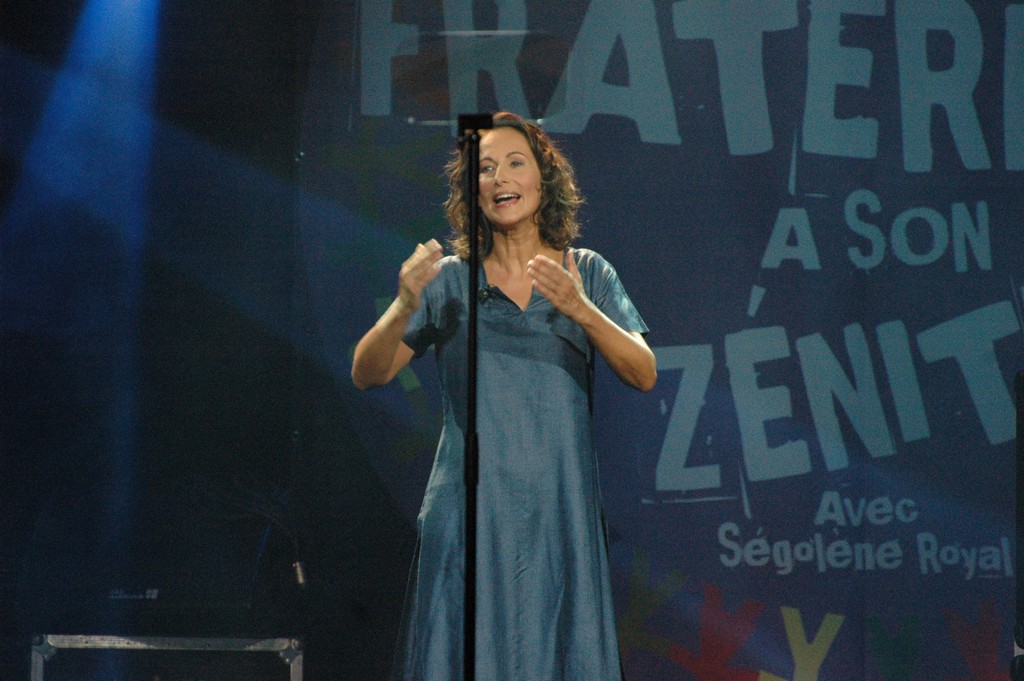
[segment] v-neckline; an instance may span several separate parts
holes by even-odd
[[[488,279],[485,266],[482,260],[479,265],[480,273],[479,273],[482,283],[481,290],[490,290],[497,291],[504,298],[514,305],[521,313],[527,312],[532,304],[535,297],[539,295],[534,287],[531,285],[530,290],[530,294],[526,300],[526,305],[522,306],[504,291],[500,286],[491,284]],[[562,261],[561,264],[563,268],[567,266],[568,248],[563,248],[561,256]]]
[[[484,284],[481,290],[495,292],[514,306],[521,313],[527,312],[536,296],[538,295],[535,289],[531,287],[530,294],[526,301],[526,306],[522,306],[510,296],[499,286],[488,283],[486,279],[486,275],[484,275]]]
[[[537,294],[536,289],[531,286],[529,296],[526,300],[526,305],[522,306],[510,296],[499,286],[490,283],[486,273],[486,269],[481,261],[480,268],[480,274],[483,284],[480,290],[488,290],[497,292],[503,298],[516,307],[520,314],[527,312]]]

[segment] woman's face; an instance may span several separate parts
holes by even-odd
[[[490,130],[481,135],[480,153],[479,204],[485,216],[494,226],[507,228],[536,225],[534,218],[540,207],[542,189],[540,168],[525,136],[514,128],[503,127]]]

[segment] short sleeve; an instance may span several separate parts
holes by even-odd
[[[573,253],[577,259],[577,266],[583,279],[585,289],[589,298],[600,310],[621,328],[627,331],[634,331],[646,335],[649,330],[637,309],[629,297],[614,267],[599,254],[588,249],[574,249]]]
[[[420,306],[409,319],[403,337],[403,342],[413,350],[415,358],[423,355],[432,343],[432,334],[428,325],[429,311],[427,301],[423,299]]]

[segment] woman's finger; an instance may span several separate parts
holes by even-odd
[[[548,290],[555,288],[558,284],[561,267],[549,258],[539,254],[528,263],[528,272],[534,280],[535,284],[539,284],[544,288]]]
[[[407,305],[414,309],[418,307],[420,295],[427,284],[437,276],[440,270],[438,264],[439,260],[443,257],[443,249],[435,238],[425,243],[417,244],[412,255],[403,263],[399,275],[399,296],[405,300]]]
[[[569,249],[567,257],[568,266],[567,269],[574,280],[581,283],[582,281],[582,277],[579,271],[577,262],[576,261],[576,254],[574,249]]]
[[[529,265],[529,270],[534,282],[535,287],[556,309],[568,315],[581,301],[581,296],[578,272],[575,276],[560,264],[544,256],[536,256]]]

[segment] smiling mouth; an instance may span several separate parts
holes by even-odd
[[[495,205],[500,206],[516,200],[520,198],[520,195],[512,193],[503,193],[495,196],[494,201]]]

